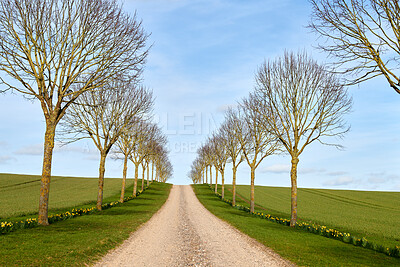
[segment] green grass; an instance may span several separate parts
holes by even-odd
[[[194,185],[195,192],[201,203],[214,214],[232,225],[241,231],[257,240],[278,253],[283,257],[299,265],[306,266],[400,266],[400,259],[387,256],[386,255],[331,239],[294,229],[253,216],[245,212],[233,208],[216,197],[207,185]],[[239,200],[237,204],[246,205],[246,202]],[[227,197],[231,196],[228,190]]]
[[[359,237],[366,237],[369,241],[389,247],[400,246],[400,193],[396,192],[384,192],[341,190],[313,189],[298,188],[298,215],[299,221],[311,222],[333,228],[342,232],[347,232]],[[290,188],[257,186],[255,188],[255,203],[260,207],[264,208],[263,212],[283,218],[290,219]],[[250,192],[250,186],[244,185],[239,185],[236,192],[248,200]],[[228,190],[227,198],[232,198]],[[231,189],[230,184],[227,189]]]
[[[11,217],[16,217],[28,215],[33,215],[37,214],[39,202],[40,181],[41,177],[33,175],[0,174],[0,220],[5,220]],[[86,204],[92,205],[95,201],[97,197],[98,179],[94,178],[63,177],[57,176],[53,176],[51,180],[49,202],[49,212],[55,212],[79,205]],[[109,178],[105,179],[104,192],[104,198],[108,198],[117,194],[121,189],[122,179],[113,179]],[[133,179],[128,179],[127,182],[128,185],[133,183]],[[140,180],[138,185],[141,185]],[[112,199],[117,200],[118,198]]]
[[[131,232],[135,231],[138,227],[149,219],[163,204],[169,195],[171,184],[160,183],[154,182],[146,191],[137,198],[125,203],[122,205],[93,214],[55,223],[45,227],[41,226],[31,229],[20,230],[4,235],[0,235],[0,266],[83,266],[93,263],[108,251],[128,238]],[[106,203],[118,198],[120,193],[118,193],[104,199]],[[132,189],[131,185],[128,190]]]

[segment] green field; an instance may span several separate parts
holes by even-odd
[[[150,219],[155,212],[163,205],[168,197],[171,188],[170,184],[154,182],[145,192],[136,198],[119,206],[104,210],[90,215],[78,217],[46,226],[40,226],[30,229],[19,230],[0,236],[0,266],[86,266],[94,262],[111,249],[120,244],[143,223]],[[64,212],[76,207],[91,207],[95,205],[97,186],[97,179],[92,179],[61,177],[54,177],[51,187],[50,205],[54,213]],[[10,203],[16,203],[20,206],[30,206],[24,211],[33,213],[27,217],[34,217],[32,214],[36,212],[38,190],[37,177],[13,175],[8,174],[1,177],[2,190],[8,197],[0,193],[0,210],[8,216],[13,215],[7,219],[13,222],[22,218],[15,217],[22,212],[13,209],[17,206],[9,207]],[[104,203],[119,200],[121,179],[107,179],[105,183],[106,196],[104,198]],[[129,180],[126,195],[131,194],[133,188],[131,179]],[[11,197],[13,201],[4,204],[3,200]]]
[[[400,266],[400,259],[391,257],[374,251],[317,235],[258,218],[248,213],[234,208],[222,201],[209,189],[208,185],[194,185],[195,192],[201,203],[214,214],[224,220],[251,237],[256,239],[266,246],[271,248],[283,257],[301,266]],[[248,205],[243,199],[238,199],[238,205]],[[232,194],[228,191],[226,191],[227,198],[231,198]],[[257,199],[257,190],[256,193],[256,202],[260,203]]]
[[[38,212],[40,184],[40,176],[30,175],[4,174],[0,174],[0,220],[4,220],[7,218],[28,215],[34,215]],[[51,181],[49,203],[49,212],[57,210],[64,209],[84,204],[94,204],[97,198],[98,179],[94,178],[87,178],[67,177],[53,176]],[[104,199],[119,193],[121,188],[122,179],[117,179],[110,178],[105,179],[104,192]],[[133,184],[133,180],[128,178],[127,185]],[[125,194],[133,194],[129,191]],[[139,186],[142,184],[139,180]]]
[[[400,246],[400,192],[384,192],[341,190],[313,189],[298,188],[298,216],[301,221],[311,222],[326,226],[344,232],[348,232],[356,236],[365,237],[369,240],[375,243],[390,247]],[[255,202],[259,209],[264,208],[263,212],[283,218],[290,218],[290,188],[257,186],[255,188]],[[236,190],[240,196],[248,200],[250,192],[250,186],[244,185],[239,185]],[[226,187],[231,190],[231,185]]]

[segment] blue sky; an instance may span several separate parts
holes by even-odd
[[[124,7],[127,12],[133,13],[137,10],[137,16],[142,19],[144,28],[151,33],[149,44],[153,44],[144,75],[144,84],[153,90],[156,97],[155,116],[169,138],[170,157],[174,167],[174,175],[170,182],[177,184],[191,183],[187,176],[197,148],[223,120],[223,112],[227,106],[234,104],[253,90],[255,69],[266,59],[272,59],[283,54],[284,50],[305,50],[321,63],[327,60],[326,55],[312,47],[318,43],[317,37],[306,28],[311,10],[308,1],[283,0],[249,1],[142,0],[138,1],[125,1]],[[400,142],[399,95],[392,90],[383,79],[379,78],[348,89],[354,100],[353,111],[346,118],[352,129],[343,140],[336,140],[347,148],[343,151],[316,143],[307,148],[300,158],[298,180],[299,187],[400,191]],[[7,93],[0,96],[0,172],[41,174],[44,129],[44,118],[38,102],[31,102],[18,95]],[[60,175],[96,177],[98,173],[98,153],[90,140],[56,148],[53,161],[53,175]],[[289,169],[290,159],[286,156],[272,156],[265,159],[257,170],[256,184],[276,186],[290,186]],[[122,177],[122,162],[108,159],[106,169],[106,177]],[[239,168],[238,183],[249,184],[249,170],[245,162]],[[229,164],[226,173],[226,183],[231,182]],[[129,176],[133,177],[133,169],[130,165]]]

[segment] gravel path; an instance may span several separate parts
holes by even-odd
[[[164,205],[151,219],[135,232],[122,245],[105,256],[96,266],[292,266],[289,262],[285,261],[272,251],[216,217],[201,205],[190,186],[180,186],[174,185],[168,199]]]

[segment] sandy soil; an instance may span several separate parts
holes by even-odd
[[[167,201],[161,209],[146,223],[119,247],[108,254],[94,266],[291,266],[290,262],[285,261],[278,255],[253,239],[243,234],[225,222],[219,219],[203,207],[196,197],[191,187],[174,185]]]

